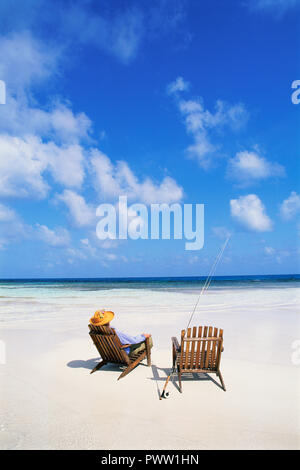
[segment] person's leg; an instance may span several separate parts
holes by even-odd
[[[146,347],[145,342],[144,340],[143,342],[136,344],[132,345],[130,348],[130,354],[135,353],[135,354],[140,352],[144,351]],[[152,337],[149,338],[150,347],[151,347],[152,349],[153,345]]]

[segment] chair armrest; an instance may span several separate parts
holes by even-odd
[[[122,345],[121,348],[121,349],[125,349],[133,345],[129,344],[124,344],[126,345]]]
[[[177,352],[179,352],[181,348],[178,341],[176,337],[172,337],[171,340],[174,347]]]

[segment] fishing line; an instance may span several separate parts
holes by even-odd
[[[231,236],[230,234],[224,243],[215,259],[213,264],[211,268],[200,293],[198,297],[195,305],[186,328],[184,336],[186,335],[189,326],[195,313],[201,297],[204,293],[209,287],[217,267],[222,257]],[[169,392],[166,391],[167,386],[170,379],[172,376],[171,382],[173,382],[176,370],[176,362],[173,367],[171,372],[167,378],[165,385],[159,399],[165,398],[169,398]]]
[[[204,293],[209,287],[211,283],[213,276],[220,261],[223,255],[225,249],[227,245],[230,238],[230,234],[226,240],[216,258],[212,266],[200,293],[197,300],[191,315],[189,321],[185,330],[185,335],[187,332],[187,330],[191,322],[196,310],[199,303],[201,297]]]

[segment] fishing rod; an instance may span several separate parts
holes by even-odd
[[[198,297],[190,317],[187,326],[185,330],[184,336],[186,335],[190,324],[195,313],[200,300],[202,296],[209,287],[217,267],[221,259],[229,241],[231,235],[229,235],[224,243],[215,259],[213,264],[206,279],[201,291]],[[165,383],[163,390],[160,396],[160,400],[163,398],[169,398],[170,393],[166,391],[167,386],[171,377],[172,377],[172,383],[176,372],[177,363],[177,359],[174,364],[171,372],[168,376]]]

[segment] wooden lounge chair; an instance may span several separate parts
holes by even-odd
[[[224,392],[226,389],[220,369],[221,356],[223,349],[223,330],[209,326],[188,328],[187,333],[183,329],[181,333],[181,343],[180,345],[176,337],[172,337],[173,361],[173,371],[178,373],[180,393],[182,391],[182,382],[181,378],[183,373],[197,373],[216,374],[220,379]],[[162,395],[162,397],[166,397],[165,392],[170,376],[167,379]]]
[[[91,372],[92,373],[101,368],[108,363],[113,363],[127,366],[118,378],[118,380],[124,377],[140,363],[143,359],[147,358],[147,365],[151,367],[151,353],[150,338],[145,338],[145,350],[136,353],[134,352],[127,354],[125,349],[132,345],[122,345],[114,329],[106,326],[97,326],[89,324],[90,333],[89,333],[102,359]]]

